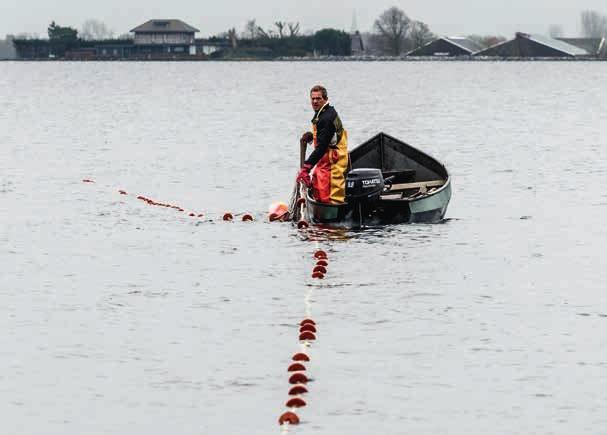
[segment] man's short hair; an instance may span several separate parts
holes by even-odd
[[[310,93],[311,94],[314,92],[321,92],[321,94],[324,100],[327,100],[328,98],[327,89],[324,87],[320,85],[316,85],[311,88]]]

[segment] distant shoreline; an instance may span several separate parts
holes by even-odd
[[[197,59],[179,58],[169,59],[165,58],[153,59],[49,59],[45,58],[35,59],[0,59],[0,62],[75,62],[79,63],[94,62],[197,62],[211,62],[215,63],[236,62],[606,62],[607,58],[579,58],[545,57],[532,58],[528,57],[425,57],[374,57],[370,56],[360,57],[337,57],[275,58],[271,59],[251,58],[213,59]]]

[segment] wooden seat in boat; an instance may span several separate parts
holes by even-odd
[[[433,192],[436,188],[445,184],[446,180],[431,180],[427,181],[423,181],[407,183],[392,184],[391,188],[386,193],[381,195],[382,199],[390,200],[410,198],[428,193],[429,190]],[[415,190],[409,194],[405,195],[407,190]]]

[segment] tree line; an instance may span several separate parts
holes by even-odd
[[[214,57],[258,57],[263,58],[308,56],[312,55],[347,56],[352,55],[352,40],[350,34],[342,30],[327,28],[312,32],[302,33],[299,22],[276,21],[272,27],[264,28],[251,18],[240,33],[234,27],[208,39],[229,41],[229,48],[215,54]],[[411,18],[399,7],[391,7],[380,14],[374,22],[371,31],[359,34],[364,54],[383,56],[400,56],[432,41],[437,37],[426,23]],[[102,21],[90,19],[84,22],[80,30],[51,22],[47,30],[48,39],[42,39],[34,35],[21,35],[0,42],[0,58],[14,56],[13,44],[19,49],[20,44],[32,50],[45,45],[53,56],[60,57],[70,50],[97,45],[120,42],[128,43],[133,37],[129,34],[123,34],[114,39],[114,34]],[[584,10],[580,16],[582,37],[600,37],[607,36],[607,16],[593,10]],[[498,35],[468,35],[468,38],[476,42],[482,48],[486,48],[507,39]],[[547,30],[551,37],[563,37],[562,26],[553,23]]]
[[[240,33],[233,27],[215,37],[229,39],[233,50],[227,54],[237,57],[249,54],[262,53],[279,56],[306,56],[311,54],[322,55],[348,56],[352,54],[352,35],[344,31],[330,28],[322,29],[310,34],[300,34],[300,23],[280,21],[275,22],[273,27],[265,28],[258,25],[255,19],[250,19]],[[424,22],[412,19],[399,7],[392,7],[384,11],[375,21],[371,31],[359,34],[364,54],[383,56],[400,56],[432,41],[437,37]],[[495,36],[473,36],[483,47],[506,39]]]

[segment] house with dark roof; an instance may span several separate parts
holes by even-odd
[[[479,57],[526,58],[592,58],[598,56],[604,42],[590,41],[585,38],[552,38],[541,35],[517,32],[515,38],[495,45],[476,53],[475,56]]]
[[[440,56],[444,57],[463,56],[469,56],[482,49],[478,44],[469,38],[453,36],[454,37],[441,37],[430,42],[407,53],[406,56]]]
[[[130,31],[134,34],[134,45],[138,47],[138,52],[142,54],[147,53],[151,54],[170,53],[196,55],[195,34],[200,31],[180,20],[174,19],[152,19],[136,27]]]

